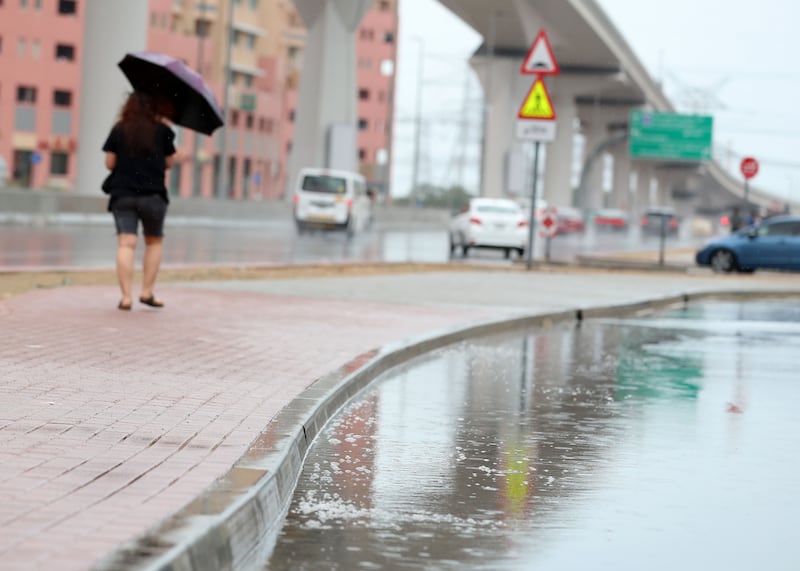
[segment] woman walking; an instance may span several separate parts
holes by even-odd
[[[141,221],[145,245],[143,264],[143,277],[139,301],[148,306],[160,308],[165,304],[155,297],[153,290],[161,263],[164,220],[169,200],[165,184],[166,171],[175,162],[174,132],[164,123],[163,102],[160,111],[151,96],[135,91],[128,98],[103,147],[106,167],[111,171],[103,184],[103,190],[110,195],[108,210],[114,215],[117,237],[116,271],[122,296],[118,306],[119,310],[130,310],[132,306],[132,287],[139,221]]]

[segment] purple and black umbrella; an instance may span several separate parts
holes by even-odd
[[[121,69],[135,90],[168,100],[174,109],[173,116],[167,117],[174,123],[210,136],[213,131],[224,124],[222,112],[212,92],[200,75],[180,60],[158,52],[134,52],[126,55],[118,65]]]

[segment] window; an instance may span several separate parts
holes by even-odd
[[[360,89],[358,94],[360,100],[368,100],[369,98],[369,90],[367,89]]]
[[[252,87],[253,83],[253,76],[246,74],[244,76],[244,83],[246,87]]]
[[[389,44],[394,43],[394,36],[393,32],[386,32],[384,35],[384,42]]]
[[[77,12],[77,0],[58,0],[58,13],[62,15],[75,15]]]
[[[211,22],[209,20],[201,19],[197,19],[195,22],[195,35],[199,37],[204,38],[209,36]]]
[[[389,11],[391,7],[390,4],[389,0],[379,0],[378,9],[383,12]]]
[[[368,129],[368,120],[361,118],[360,118],[358,122],[358,126],[359,130],[364,130]]]
[[[255,10],[258,8],[258,0],[249,0],[250,9]]]
[[[231,114],[231,126],[233,127],[237,127],[238,125],[239,119],[239,115],[238,111],[232,111]]]
[[[245,127],[249,130],[253,128],[254,124],[254,118],[252,114],[247,114],[246,116],[245,123]]]
[[[41,11],[42,7],[42,0],[34,0],[34,6],[35,10],[40,11]]]
[[[36,104],[36,93],[37,91],[35,87],[20,85],[17,89],[17,94],[16,101],[19,103],[27,103]]]
[[[358,152],[359,156],[359,159],[363,161],[364,160],[366,159],[367,153],[365,149],[361,148],[360,148]]]
[[[38,60],[40,58],[41,48],[39,40],[33,40],[31,44],[31,55],[33,59],[37,59]]]
[[[56,52],[55,54],[56,60],[65,61],[74,61],[75,57],[75,47],[71,45],[65,44],[56,44]]]
[[[69,155],[63,152],[54,152],[51,154],[50,167],[50,175],[67,175],[68,171]]]
[[[265,123],[265,132],[270,135],[273,131],[274,127],[274,121],[271,119],[267,119]]]
[[[72,95],[71,91],[63,90],[54,90],[53,102],[54,106],[59,107],[67,107],[71,106],[72,100]]]
[[[328,194],[342,194],[346,193],[347,183],[346,179],[327,175],[307,175],[303,178],[302,185],[302,190],[312,192],[316,192]]]
[[[295,110],[290,110],[289,113],[289,120],[290,122],[294,122],[295,118]]]
[[[26,47],[27,44],[25,39],[23,38],[18,38],[17,47],[17,53],[18,57],[22,58],[25,57]]]
[[[2,36],[0,36],[0,54],[2,54]],[[0,0],[0,5],[2,5],[2,0]]]
[[[20,0],[20,6],[22,9],[26,9],[28,5],[28,4],[27,0]]]
[[[782,222],[761,226],[758,231],[759,235],[776,236],[790,236],[794,234],[795,226],[794,222]]]

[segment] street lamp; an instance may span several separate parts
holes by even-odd
[[[422,99],[423,76],[424,66],[425,44],[423,39],[419,36],[412,36],[412,39],[419,43],[419,51],[417,77],[415,131],[414,155],[413,164],[411,198],[414,205],[418,199],[419,187],[419,167],[420,157],[421,135]]]

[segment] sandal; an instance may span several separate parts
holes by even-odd
[[[140,297],[139,301],[143,304],[156,308],[160,308],[164,307],[164,303],[156,299],[154,295],[150,295],[149,297]]]
[[[121,310],[125,311],[129,311],[133,308],[131,303],[124,304],[121,300],[118,305],[118,309]]]

